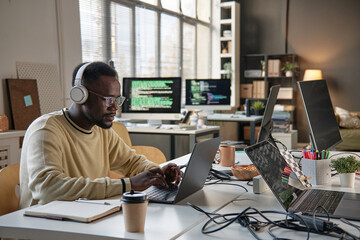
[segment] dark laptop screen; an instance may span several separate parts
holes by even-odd
[[[299,197],[302,192],[303,191],[293,186],[297,183],[299,184],[298,179],[294,176],[295,178],[289,176],[289,169],[287,168],[287,164],[277,148],[267,141],[264,141],[257,144],[251,146],[245,149],[246,153],[254,164],[274,194],[278,199],[286,210],[288,209],[291,204]]]
[[[334,113],[332,104],[327,85],[326,80],[316,80],[312,81],[308,81],[298,82],[298,84],[303,101],[311,132],[314,144],[313,148],[320,151],[329,149],[339,144],[342,140],[339,130],[339,127]]]

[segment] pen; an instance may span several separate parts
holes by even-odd
[[[76,200],[75,201],[75,202],[84,203],[98,204],[103,205],[110,205],[110,203],[108,202],[98,202],[86,199],[87,198],[80,198]]]

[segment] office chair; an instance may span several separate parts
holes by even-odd
[[[113,126],[112,127],[119,136],[123,139],[125,143],[135,150],[137,154],[146,156],[146,158],[155,163],[159,164],[163,163],[167,161],[165,156],[163,152],[159,149],[155,147],[151,146],[132,146],[130,136],[124,124],[120,122],[113,122]],[[122,175],[117,173],[113,171],[110,171],[110,178],[114,179],[123,177]]]
[[[17,210],[19,209],[19,199],[17,195],[16,194],[16,187],[18,186],[19,182],[19,168],[20,164],[18,162],[17,164],[13,164],[4,168],[0,171],[0,216]]]
[[[132,142],[131,141],[130,136],[126,127],[123,123],[119,122],[113,122],[113,123],[112,127],[115,132],[120,136],[127,145],[131,147],[132,146]]]

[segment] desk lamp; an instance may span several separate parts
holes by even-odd
[[[324,79],[322,77],[322,70],[318,69],[306,69],[304,74],[303,81],[316,80]]]

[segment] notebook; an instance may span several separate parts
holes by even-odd
[[[152,202],[164,203],[173,204],[178,202],[203,188],[207,177],[213,162],[215,155],[219,147],[221,141],[221,137],[217,137],[212,139],[200,142],[195,145],[187,165],[181,182],[177,188],[171,187],[168,189],[152,186],[147,189],[143,192],[148,195],[148,199]]]
[[[308,188],[301,188],[302,184],[299,184],[299,180],[290,176],[289,178],[284,177],[284,173],[286,172],[287,163],[277,148],[272,144],[266,140],[246,148],[245,151],[268,185],[284,209],[289,212],[302,212],[306,214],[312,214],[316,209],[316,216],[327,216],[323,208],[329,213],[330,217],[337,218],[345,218],[349,220],[353,220],[360,221],[360,194],[354,193],[331,191]]]
[[[53,201],[49,203],[42,205],[37,205],[32,207],[25,210],[24,215],[27,216],[41,217],[50,219],[59,220],[71,220],[81,222],[91,222],[115,212],[120,211],[121,204],[119,200],[106,200],[106,202],[103,200],[89,200],[85,201]]]

